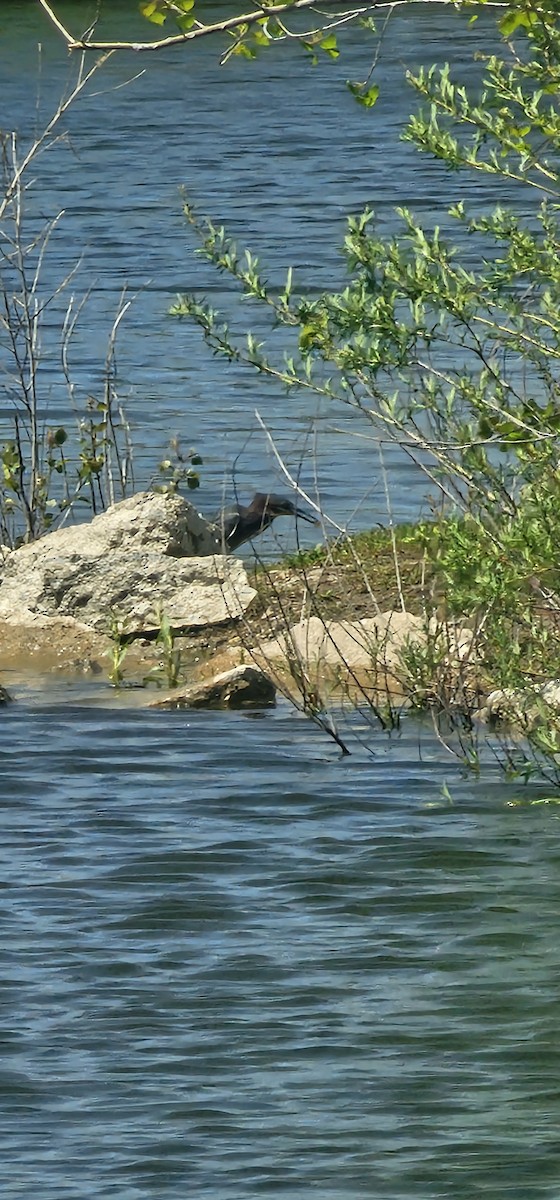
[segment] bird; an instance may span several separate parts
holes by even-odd
[[[289,498],[275,494],[256,492],[250,504],[244,505],[237,503],[221,510],[213,520],[222,547],[228,552],[234,552],[239,546],[265,531],[279,515],[294,516],[315,525],[320,523],[316,518],[302,510]]]

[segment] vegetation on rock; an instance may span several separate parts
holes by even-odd
[[[456,177],[456,202],[427,225],[409,208],[397,210],[399,230],[389,238],[378,231],[373,211],[350,218],[344,247],[349,281],[340,292],[303,295],[291,270],[281,291],[271,290],[253,254],[241,254],[222,228],[197,216],[187,200],[184,212],[201,239],[203,254],[293,335],[293,353],[280,358],[253,335],[237,341],[219,315],[193,295],[180,297],[172,312],[196,321],[213,351],[287,385],[346,406],[365,427],[382,475],[384,443],[394,440],[430,481],[434,519],[412,532],[395,531],[389,516],[389,533],[339,545],[291,563],[290,577],[320,571],[314,603],[326,621],[341,606],[349,579],[365,610],[378,590],[442,622],[469,621],[476,635],[477,659],[499,687],[538,686],[559,672],[560,582],[557,562],[560,461],[557,365],[560,355],[560,159],[560,20],[553,0],[527,1],[497,10],[502,49],[484,58],[480,91],[475,95],[442,64],[406,76],[419,101],[403,136]],[[28,173],[36,157],[60,136],[64,115],[109,54],[123,48],[149,50],[210,36],[226,40],[225,60],[233,53],[249,57],[289,37],[301,43],[308,54],[338,55],[337,37],[347,24],[360,19],[372,33],[371,13],[392,7],[374,2],[360,9],[326,6],[313,36],[297,23],[297,14],[314,8],[310,0],[268,6],[207,25],[198,1],[141,3],[144,18],[167,29],[156,43],[97,42],[95,28],[76,37],[66,28],[56,3],[38,2],[69,48],[82,54],[75,82],[38,139],[20,154],[14,133],[3,137],[4,189],[0,204],[3,240],[1,329],[12,360],[13,435],[1,447],[0,535],[9,545],[39,536],[72,504],[86,499],[95,512],[133,486],[130,435],[116,388],[113,346],[129,301],[124,297],[110,332],[103,395],[88,398],[78,419],[77,442],[66,428],[44,428],[40,386],[40,325],[49,300],[40,293],[40,269],[57,216],[33,239],[26,238],[22,222]],[[199,458],[175,447],[161,465],[164,487],[197,486]],[[485,212],[468,208],[461,182],[474,174],[492,182],[497,202]],[[532,743],[554,770],[560,749],[560,723],[551,711],[548,736]],[[366,107],[373,107],[378,94],[374,70],[381,44],[375,31],[371,76],[349,88]],[[79,313],[69,304],[60,336],[63,360]],[[486,248],[477,266],[466,251],[471,234]],[[278,568],[261,587],[276,588],[284,568]],[[514,186],[516,203],[505,204],[502,192]],[[88,69],[87,54],[101,52]],[[458,6],[476,20],[468,4]]]
[[[180,296],[172,313],[196,321],[213,351],[284,383],[349,407],[371,430],[372,454],[389,438],[395,440],[426,475],[437,498],[433,521],[422,533],[429,576],[434,581],[444,619],[468,618],[476,631],[479,655],[499,686],[515,686],[557,675],[560,652],[560,585],[557,556],[559,525],[560,454],[557,362],[560,356],[560,226],[558,221],[560,129],[560,23],[555,5],[525,5],[502,15],[503,52],[485,57],[480,94],[474,95],[442,65],[407,76],[420,101],[403,136],[457,175],[457,201],[428,227],[409,209],[397,210],[401,231],[389,239],[378,232],[371,210],[350,219],[345,243],[348,283],[344,290],[311,298],[297,292],[292,271],[282,292],[272,292],[253,254],[241,254],[223,230],[208,219],[200,220],[187,201],[184,210],[210,263],[236,280],[244,294],[267,308],[274,322],[293,329],[294,354],[279,358],[251,333],[244,342],[233,337],[219,314],[193,296]],[[461,177],[472,172],[493,178],[498,202],[486,213],[472,212],[461,196]],[[552,711],[547,753],[554,766],[560,747],[560,723]],[[474,232],[486,248],[479,265],[473,268],[465,249]],[[514,182],[517,192],[515,207],[500,202],[500,186]]]

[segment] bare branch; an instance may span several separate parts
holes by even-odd
[[[188,31],[153,41],[138,42],[126,41],[97,41],[75,38],[59,19],[47,0],[39,0],[40,5],[53,25],[63,37],[69,50],[104,51],[128,50],[136,53],[151,52],[237,29],[241,25],[249,27],[266,18],[282,16],[298,11],[312,9],[316,10],[317,0],[293,0],[289,3],[283,3],[260,6],[248,13],[240,13],[234,16],[208,25],[198,24]],[[415,4],[425,4],[426,0],[369,0],[366,4],[356,7],[355,3],[349,4],[352,10],[344,20],[355,19],[376,11]],[[339,9],[350,0],[321,0],[321,8],[334,6]],[[507,0],[488,0],[488,8],[509,8]],[[432,3],[457,8],[457,0],[428,0]]]
[[[2,219],[16,192],[24,175],[33,159],[48,146],[52,144],[52,136],[61,119],[97,71],[107,60],[110,56],[110,52],[99,57],[89,70],[85,71],[83,58],[80,65],[76,82],[65,98],[61,99],[42,133],[38,136],[22,159],[6,187],[0,203],[0,220]]]
[[[301,498],[317,513],[320,518],[326,520],[340,535],[347,536],[347,531],[333,520],[325,516],[314,501],[300,486],[289,471],[277,449],[272,436],[261,416],[257,409],[255,412],[255,417],[265,436],[276,461],[281,470],[291,487],[296,493]]]
[[[73,40],[73,36],[65,27],[59,19],[56,14],[46,0],[39,0],[40,5],[46,13],[52,23],[62,35],[65,41],[70,45]]]

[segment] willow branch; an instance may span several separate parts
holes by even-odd
[[[205,37],[234,30],[241,25],[249,27],[264,19],[303,10],[316,8],[318,0],[293,0],[289,3],[267,4],[247,13],[241,14],[207,25],[199,24],[193,29],[154,41],[137,42],[127,41],[97,41],[75,38],[63,24],[47,0],[37,0],[49,19],[64,39],[70,51],[77,50],[109,51],[118,50],[130,50],[135,52],[156,51]],[[358,7],[350,3],[352,20],[377,10],[417,4],[425,4],[426,0],[368,0],[366,4]],[[321,8],[334,6],[339,9],[350,0],[321,0]],[[508,8],[508,0],[487,0],[487,6],[494,8]],[[432,4],[439,4],[449,7],[457,7],[457,0],[428,0]]]

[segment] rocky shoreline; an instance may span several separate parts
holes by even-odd
[[[110,678],[116,654],[128,685],[145,684],[145,704],[159,707],[270,705],[277,692],[324,707],[343,697],[376,705],[463,707],[489,724],[510,720],[521,727],[528,711],[538,720],[539,702],[495,690],[485,679],[477,654],[476,638],[468,624],[449,624],[392,606],[381,611],[374,597],[358,597],[329,616],[322,601],[321,582],[326,568],[279,565],[260,586],[239,558],[217,552],[217,532],[182,496],[143,492],[121,502],[83,525],[60,529],[4,555],[0,581],[0,680],[32,671],[41,677],[53,673]],[[560,708],[560,688],[551,680],[542,691],[543,700]],[[0,701],[9,696],[3,686]]]

